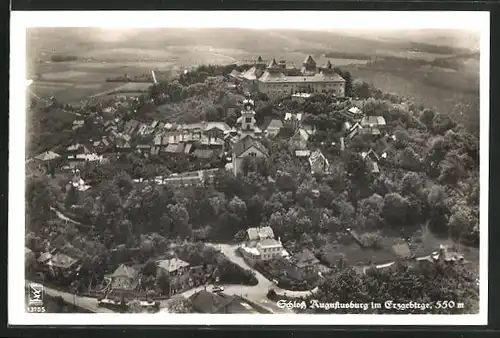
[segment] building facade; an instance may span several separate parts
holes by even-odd
[[[259,261],[265,261],[275,259],[281,257],[285,257],[289,256],[288,252],[284,248],[280,239],[281,238],[275,239],[273,230],[269,227],[261,227],[257,228],[249,228],[247,231],[247,241],[241,245],[241,251],[246,261],[252,265]]]
[[[284,94],[307,93],[317,93],[328,92],[340,97],[345,97],[345,80],[339,74],[335,72],[331,63],[329,62],[323,67],[317,67],[316,63],[310,55],[304,61],[299,73],[288,70],[278,63],[273,59],[265,70],[262,75],[258,76],[254,71],[251,78],[247,76],[249,81],[256,81],[259,91],[268,94]]]

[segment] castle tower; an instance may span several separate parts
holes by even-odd
[[[302,70],[303,73],[315,73],[318,66],[310,54],[304,61],[303,63]]]
[[[329,59],[323,68],[323,71],[332,72],[333,72],[333,66],[331,62],[330,61]]]
[[[267,67],[267,71],[272,72],[278,72],[282,70],[282,69],[278,64],[274,58],[273,59],[269,64]]]

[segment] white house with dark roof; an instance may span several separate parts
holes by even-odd
[[[276,240],[274,236],[274,233],[271,227],[260,227],[256,228],[251,228],[247,229],[247,242],[243,243],[241,247],[241,251],[244,257],[250,264],[254,264],[256,261],[265,260],[269,260],[281,257],[288,257],[289,253],[284,249],[280,237]]]
[[[312,174],[319,173],[328,173],[330,169],[330,165],[328,160],[324,155],[319,149],[318,149],[311,153],[311,154],[308,159],[309,161],[311,172]]]

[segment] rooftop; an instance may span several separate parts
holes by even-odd
[[[157,266],[169,272],[173,272],[185,267],[188,267],[190,264],[184,261],[177,258],[174,258],[170,259],[157,261]]]
[[[46,151],[46,152],[40,154],[34,157],[35,159],[43,161],[48,161],[53,160],[60,157],[60,155],[54,152],[50,151]]]
[[[363,127],[368,126],[381,126],[386,125],[386,122],[384,117],[380,116],[366,116],[362,119],[361,124]]]
[[[195,310],[200,313],[256,313],[256,311],[242,300],[234,296],[220,295],[212,293],[203,290],[194,294],[189,298],[191,301]]]
[[[237,157],[250,148],[253,147],[257,148],[260,151],[267,156],[268,152],[267,150],[260,142],[249,135],[247,135],[236,142],[233,147],[233,152],[235,155]]]
[[[261,227],[257,228],[251,228],[247,229],[247,234],[250,240],[256,240],[266,238],[274,238],[274,233],[271,227]]]
[[[53,255],[47,263],[48,266],[51,266],[60,268],[67,269],[71,267],[78,262],[78,260],[67,255],[60,253],[55,253],[57,254]]]
[[[303,63],[306,64],[310,64],[314,63],[314,64],[316,63],[312,57],[313,56],[309,55],[304,59]]]
[[[322,72],[316,73],[312,75],[292,76],[287,76],[281,72],[278,73],[266,71],[258,80],[261,82],[272,83],[282,83],[286,82],[295,83],[320,82],[345,82],[345,80],[338,74],[334,72]]]
[[[283,244],[279,241],[272,238],[265,238],[261,240],[259,241],[261,242],[257,243],[257,247],[265,248],[270,247],[281,247],[282,245]]]
[[[114,272],[112,275],[112,277],[116,278],[120,277],[133,278],[137,278],[139,273],[138,272],[138,271],[131,267],[124,264],[121,264]]]
[[[266,129],[279,129],[284,126],[283,125],[282,121],[278,119],[272,119],[268,125]]]

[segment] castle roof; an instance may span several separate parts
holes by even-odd
[[[306,64],[314,64],[316,63],[312,57],[311,55],[308,55],[305,59],[303,63]]]
[[[281,69],[280,68],[278,64],[275,59],[274,57],[271,62],[269,64],[267,68],[271,70],[277,69]]]

